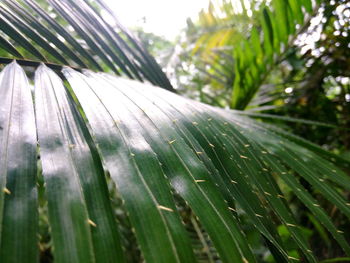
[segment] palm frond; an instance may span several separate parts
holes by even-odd
[[[66,0],[62,1],[54,0],[47,1],[53,11],[48,12],[33,0],[26,0],[21,3],[14,0],[3,0],[0,5],[1,36],[0,45],[8,52],[9,58],[24,59],[17,61],[23,65],[34,64],[38,65],[42,62],[48,62],[61,65],[102,71],[107,69],[118,75],[122,74],[133,79],[144,80],[173,91],[171,84],[154,59],[139,43],[135,37],[118,23],[113,26],[106,22],[99,12],[105,5],[101,2],[91,4],[89,0]],[[68,31],[67,23],[72,30]]]
[[[212,93],[216,95],[215,90],[222,90],[220,96],[224,102],[222,106],[228,106],[233,109],[243,110],[247,107],[275,68],[287,59],[293,49],[298,49],[295,45],[295,41],[300,34],[306,31],[309,26],[311,20],[321,8],[322,1],[300,0],[246,1],[221,1],[211,1],[207,10],[200,11],[198,21],[188,23],[186,41],[191,41],[191,45],[182,42],[179,46],[185,46],[182,53],[194,56],[192,62],[201,73],[204,68],[208,77],[198,74],[203,82],[211,85]],[[220,78],[224,83],[217,82],[215,78]]]
[[[346,255],[350,257],[350,246],[344,234],[325,208],[329,204],[339,210],[348,220],[350,216],[350,204],[342,194],[350,189],[350,178],[340,167],[349,168],[349,162],[277,127],[258,122],[240,112],[221,109],[187,99],[162,88],[102,72],[97,73],[92,71],[109,67],[128,76],[119,62],[137,79],[137,75],[159,85],[164,77],[157,67],[153,60],[127,31],[123,30],[128,42],[118,35],[110,25],[106,24],[88,0],[47,0],[57,15],[55,20],[32,0],[17,1],[5,0],[0,4],[1,23],[0,28],[5,35],[0,39],[0,47],[14,55],[22,54],[26,58],[42,56],[42,64],[32,73],[37,61],[17,60],[31,69],[26,72],[16,61],[9,63],[10,57],[0,61],[8,64],[0,74],[0,202],[0,262],[14,262],[44,262],[43,254],[53,257],[53,262],[128,262],[131,258],[148,262],[196,262],[206,256],[209,261],[236,262],[261,262],[248,239],[242,215],[248,219],[255,233],[277,262],[318,262],[288,201],[282,186],[287,185],[305,205],[311,214],[334,238]],[[275,224],[283,225],[289,233],[297,252],[292,255]],[[51,48],[59,52],[69,65],[63,63]],[[69,23],[75,29],[70,33],[63,27]],[[38,236],[42,229],[48,229],[45,238]],[[66,49],[74,53],[76,57],[71,57]],[[129,256],[136,251],[142,255]],[[118,47],[123,50],[123,54],[117,52]]]
[[[112,212],[104,169],[107,169],[121,196],[145,260],[149,262],[195,262],[188,235],[183,225],[173,195],[179,196],[194,213],[216,248],[223,262],[256,262],[255,257],[249,245],[235,212],[238,206],[252,220],[257,231],[270,242],[273,253],[287,261],[292,261],[272,223],[271,213],[275,214],[290,232],[305,259],[311,262],[316,261],[276,181],[276,177],[281,178],[305,204],[313,215],[328,229],[346,253],[350,255],[350,248],[340,229],[336,228],[329,217],[316,200],[299,182],[298,177],[303,178],[322,193],[326,199],[349,217],[350,208],[347,202],[332,185],[349,190],[350,181],[347,175],[311,150],[304,148],[258,123],[244,116],[191,101],[164,90],[102,73],[85,72],[81,73],[67,67],[62,70],[67,83],[45,65],[40,66],[35,73],[35,93],[32,101],[27,78],[19,65],[14,62],[5,68],[1,74],[1,148],[2,216],[1,249],[0,254],[3,262],[9,262],[13,259],[15,251],[23,251],[15,256],[21,262],[33,262],[37,260],[36,234],[38,230],[36,182],[37,158],[39,153],[44,178],[54,257],[56,262],[95,262],[114,262],[124,258],[117,227]],[[39,151],[36,150],[36,134],[38,134]]]
[[[252,29],[249,39],[244,39],[234,48],[233,55],[235,59],[235,76],[230,107],[236,109],[244,109],[250,102],[273,68],[284,59],[288,50],[294,43],[296,37],[308,27],[312,17],[315,15],[319,7],[320,1],[312,2],[311,0],[299,1],[277,0],[273,0],[270,5],[263,8],[261,16],[261,28],[256,27]]]

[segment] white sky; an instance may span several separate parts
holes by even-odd
[[[195,17],[202,8],[207,8],[209,0],[104,0],[114,11],[120,22],[126,27],[141,26],[148,32],[152,32],[156,34],[167,38],[173,40],[180,31],[181,29],[185,27],[187,17]]]

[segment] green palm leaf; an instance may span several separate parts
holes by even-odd
[[[15,61],[6,66],[0,74],[0,223],[0,262],[38,262],[45,244],[47,254],[52,254],[54,262],[130,262],[130,252],[126,248],[134,235],[141,254],[138,259],[148,262],[199,262],[197,243],[202,243],[210,262],[260,262],[249,241],[243,214],[251,223],[252,227],[269,249],[277,262],[318,262],[279,184],[282,179],[306,206],[317,221],[325,227],[348,256],[350,252],[349,243],[313,194],[302,185],[300,180],[306,181],[345,216],[350,217],[350,205],[340,192],[350,189],[350,178],[335,163],[348,168],[348,162],[304,140],[275,127],[258,122],[239,112],[220,109],[193,101],[166,90],[168,81],[155,62],[125,29],[123,38],[104,22],[90,2],[80,0],[48,1],[65,22],[69,22],[75,30],[72,36],[33,1],[18,2],[8,0],[1,2],[1,31],[0,48],[17,57],[20,53],[28,59],[17,62],[30,67],[26,73]],[[284,224],[298,250],[298,258],[291,254],[273,222]],[[91,69],[107,68],[130,78],[142,79],[162,86],[162,88],[106,73],[73,68],[86,66]],[[48,230],[49,242],[38,236],[43,223]],[[50,61],[33,71],[40,57],[35,50]],[[49,24],[49,29],[36,22],[34,17]],[[189,229],[190,224],[195,227],[195,237]],[[121,199],[122,204],[116,208],[117,196]],[[34,80],[34,93],[29,84]],[[43,206],[47,211],[47,217],[42,212]],[[11,55],[1,61],[8,62]],[[121,220],[122,215],[130,225]],[[292,10],[299,10],[296,4]]]
[[[296,37],[308,27],[312,17],[315,15],[319,7],[318,3],[313,3],[308,0],[303,1],[291,0],[273,0],[270,5],[263,8],[261,16],[261,21],[262,29],[259,34],[262,35],[263,41],[256,37],[253,30],[248,40],[241,40],[249,42],[242,48],[238,45],[234,47],[235,69],[235,78],[232,93],[230,107],[236,109],[244,110],[251,101],[269,74],[285,57],[288,51],[292,46]],[[247,53],[252,54],[250,60],[247,60]],[[263,48],[257,50],[256,46],[262,46]]]
[[[21,4],[13,0],[5,0],[0,3],[0,12],[1,30],[5,37],[0,43],[15,58],[22,58],[20,50],[24,49],[31,54],[27,58],[38,64],[42,61],[93,69],[101,71],[107,68],[117,74],[122,74],[141,81],[146,80],[152,83],[170,90],[173,90],[169,81],[156,62],[129,32],[117,23],[117,27],[120,33],[116,33],[114,28],[106,22],[100,14],[101,4],[94,3],[94,8],[88,0],[66,0],[62,1],[52,0],[47,1],[53,9],[48,13],[37,3],[32,0],[26,0]],[[58,22],[69,24],[74,30],[73,34]],[[14,46],[9,43],[10,39],[15,42]],[[27,61],[21,61],[21,64],[28,65]]]

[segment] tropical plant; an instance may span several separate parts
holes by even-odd
[[[195,63],[199,73],[203,73],[212,87],[212,92],[216,95],[215,91],[221,91],[221,105],[236,109],[245,109],[253,99],[259,89],[266,81],[276,67],[293,56],[296,48],[295,43],[297,38],[309,28],[310,22],[322,10],[325,1],[298,0],[248,1],[239,0],[235,1],[219,0],[221,1],[211,1],[207,10],[202,10],[197,21],[193,22],[190,20],[186,31],[187,35],[184,46],[183,57],[189,53],[196,58],[189,58]]]
[[[276,262],[318,262],[281,186],[282,180],[305,205],[318,223],[324,226],[343,250],[350,257],[349,233],[342,230],[322,207],[318,199],[308,189],[313,188],[346,216],[350,218],[350,206],[343,193],[350,190],[350,179],[342,169],[350,167],[348,161],[282,129],[255,121],[239,112],[215,108],[177,95],[155,61],[129,32],[121,26],[112,26],[105,22],[99,11],[108,8],[99,0],[48,0],[40,6],[32,0],[3,0],[0,4],[0,28],[1,64],[7,64],[0,74],[0,187],[0,262],[36,262],[40,260],[44,262],[194,262],[202,260],[206,262],[257,262],[263,259],[247,236],[245,221],[249,221],[260,242],[268,248]],[[288,235],[294,250],[289,250],[275,224],[281,224]],[[119,77],[103,71],[124,75]]]
[[[222,1],[215,1],[199,14],[199,19],[189,22],[183,38],[180,43],[182,49],[180,62],[176,66],[178,73],[178,85],[186,94],[200,101],[223,107],[243,108],[251,112],[262,112],[276,115],[286,115],[290,117],[310,119],[334,124],[340,127],[349,127],[349,119],[350,101],[348,64],[349,50],[348,46],[349,40],[350,4],[349,0],[319,1],[285,1],[285,6],[278,1]],[[349,143],[349,132],[345,129],[334,129],[292,122],[288,125],[280,123],[295,133],[327,148],[348,155]],[[289,32],[287,45],[278,39],[279,25],[296,27]],[[271,20],[271,27],[275,48],[267,48],[265,20]],[[281,6],[294,13],[277,22],[278,12],[282,12]],[[277,118],[269,117],[270,121],[276,122]],[[224,35],[223,28],[229,33]],[[251,115],[259,118],[255,113]]]
[[[289,58],[281,72],[280,76],[283,76],[276,86],[264,95],[265,101],[264,106],[267,110],[269,104],[270,108],[269,113],[292,116],[298,118],[307,118],[324,122],[330,122],[340,127],[349,127],[349,122],[348,113],[350,109],[349,70],[348,66],[349,62],[349,31],[350,13],[349,15],[350,1],[327,1],[322,4],[318,15],[311,24],[312,24],[300,38],[309,41],[298,41],[302,52],[290,53]],[[296,126],[294,130],[299,130],[298,134],[319,144],[326,145],[330,149],[334,149],[344,154],[350,149],[349,139],[349,132],[344,129],[329,129],[315,130],[311,132],[312,127],[306,127]],[[278,98],[278,92],[285,96]],[[258,92],[257,98],[263,98]],[[265,99],[270,96],[270,103]],[[310,39],[314,40],[310,43]],[[289,66],[289,70],[285,69]],[[275,106],[274,110],[271,106]]]

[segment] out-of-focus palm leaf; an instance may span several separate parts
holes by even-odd
[[[100,71],[107,69],[119,75],[121,74],[141,81],[146,80],[156,85],[172,90],[171,84],[156,62],[128,31],[116,23],[115,28],[108,24],[100,14],[102,2],[92,4],[86,0],[49,0],[48,4],[53,8],[48,14],[38,3],[32,0],[17,1],[13,0],[5,0],[0,3],[0,19],[1,23],[0,32],[0,45],[9,53],[9,57],[19,59],[25,57],[26,60],[36,61],[38,65],[42,61],[82,68],[87,68]],[[68,32],[66,27],[59,24],[60,20],[70,25],[74,32]],[[18,61],[24,65],[29,63],[25,61]],[[27,54],[20,54],[24,48]],[[12,44],[7,41],[11,40]]]
[[[289,51],[293,48],[296,37],[308,27],[311,18],[315,16],[320,5],[311,1],[289,0],[257,1],[222,1],[211,1],[208,8],[200,12],[198,21],[188,23],[186,40],[191,42],[187,49],[183,49],[183,53],[190,53],[193,57],[192,62],[199,70],[204,69],[208,74],[201,76],[203,82],[211,84],[212,94],[216,95],[215,90],[222,90],[221,97],[224,101],[223,105],[235,109],[245,109],[252,100],[273,69],[286,59]],[[214,80],[221,77],[223,84]],[[226,71],[224,66],[229,66],[230,70]],[[225,77],[220,73],[225,72]],[[234,61],[232,66],[230,60]],[[231,59],[227,60],[228,55]],[[226,52],[217,52],[219,50]]]
[[[245,109],[255,95],[274,66],[282,61],[286,53],[294,43],[295,37],[299,35],[308,25],[310,20],[318,9],[318,5],[313,6],[310,0],[304,1],[274,0],[267,6],[263,8],[261,16],[261,22],[260,39],[257,35],[257,29],[252,29],[248,42],[243,43],[244,40],[234,48],[235,68],[235,76],[230,107],[236,109]],[[250,54],[251,57],[246,57]]]

